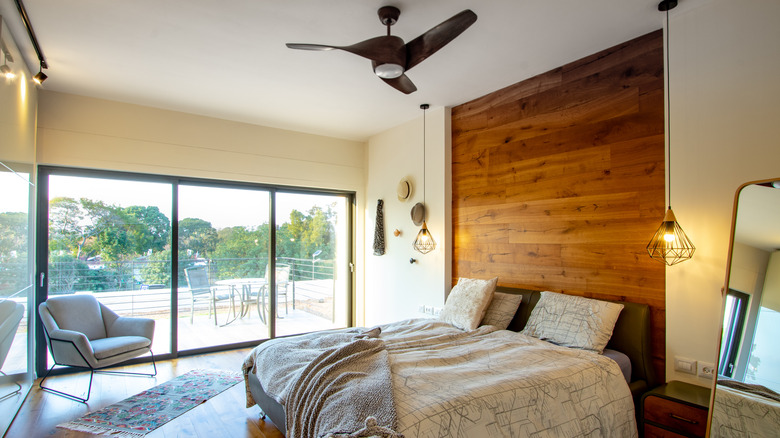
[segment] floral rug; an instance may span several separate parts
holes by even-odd
[[[195,370],[162,384],[72,421],[56,426],[70,430],[95,434],[105,434],[113,437],[128,438],[142,437],[161,426],[242,381],[242,373],[218,370]]]

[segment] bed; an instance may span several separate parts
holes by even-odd
[[[430,436],[575,436],[585,434],[599,436],[606,430],[614,436],[636,436],[635,405],[640,396],[656,384],[652,369],[650,349],[650,318],[648,305],[624,302],[604,354],[559,346],[517,333],[525,327],[542,294],[538,291],[498,287],[495,292],[522,296],[522,302],[505,331],[487,325],[465,332],[444,323],[429,319],[407,320],[381,326],[371,334],[356,328],[303,336],[304,346],[289,347],[285,339],[266,342],[251,352],[244,366],[248,405],[257,404],[285,435],[290,423],[298,421],[294,415],[320,418],[333,417],[344,418],[343,405],[374,397],[380,387],[388,387],[397,416],[391,430],[381,428],[381,412],[378,423],[365,422],[364,433],[375,426],[385,432],[372,435],[417,437]],[[368,349],[374,348],[379,338],[389,359],[391,386],[381,381],[369,383],[363,395],[344,396],[337,410],[318,416],[296,404],[295,413],[285,410],[277,381],[307,363],[294,365],[295,359],[288,359],[257,375],[258,364],[277,357],[282,351],[310,352],[309,360],[315,356],[307,347],[329,338],[339,339],[357,335]],[[328,436],[369,436],[354,433],[354,424],[373,411],[372,407],[354,418],[350,426],[328,425],[340,432]],[[305,398],[319,398],[322,393],[334,392],[332,388],[295,390]],[[306,429],[295,423],[296,436],[307,436],[314,427]],[[620,366],[611,357],[622,358],[629,366]],[[262,382],[275,387],[269,392]],[[324,366],[311,374],[323,373]]]

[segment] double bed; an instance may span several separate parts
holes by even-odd
[[[248,405],[257,404],[282,432],[294,436],[404,436],[408,437],[581,436],[636,436],[635,401],[655,383],[651,362],[649,309],[647,305],[624,302],[603,354],[558,345],[518,333],[525,328],[543,292],[499,287],[496,292],[522,296],[522,301],[506,330],[485,324],[473,330],[463,330],[435,319],[416,319],[387,324],[371,329],[354,328],[299,336],[264,342],[250,353],[244,365]],[[360,368],[350,365],[357,356]],[[388,403],[392,409],[388,414],[382,406]],[[320,379],[328,382],[320,387]]]

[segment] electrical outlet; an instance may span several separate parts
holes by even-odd
[[[418,307],[418,312],[424,314],[425,312],[425,306],[424,304],[420,304]]]
[[[697,361],[692,359],[685,358],[679,357],[675,357],[675,370],[684,373],[696,375],[698,370],[697,365]]]
[[[429,315],[433,315],[433,306],[425,305],[424,308],[424,313]]]
[[[441,313],[443,309],[442,307],[434,307],[433,310],[433,316],[439,316]]]
[[[714,364],[710,363],[700,362],[698,364],[698,376],[704,378],[712,379],[715,375],[715,369]]]

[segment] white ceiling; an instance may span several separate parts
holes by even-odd
[[[348,139],[361,140],[420,116],[420,103],[430,103],[432,107],[457,105],[662,27],[665,15],[657,10],[657,0],[334,0],[235,0],[227,1],[205,0],[23,0],[49,66],[45,89],[204,115],[219,118]],[[406,96],[375,78],[368,60],[342,51],[312,52],[287,49],[285,42],[347,45],[386,33],[376,14],[378,7],[390,4],[402,10],[399,21],[391,30],[407,42],[465,8],[472,9],[478,16],[477,22],[447,46],[407,73],[419,90]],[[0,11],[32,70],[37,72],[37,61],[13,0],[0,0]],[[673,14],[684,9],[683,1]],[[705,0],[687,0],[691,4]]]

